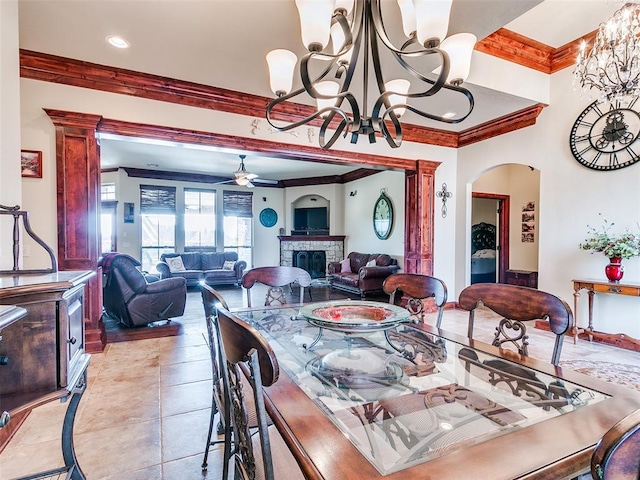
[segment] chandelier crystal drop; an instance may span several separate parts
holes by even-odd
[[[271,88],[276,96],[267,106],[266,119],[277,131],[287,131],[315,120],[322,123],[318,137],[320,146],[325,149],[331,148],[339,137],[350,135],[350,143],[356,143],[360,135],[366,135],[373,144],[380,134],[392,148],[400,147],[402,140],[402,127],[398,119],[408,111],[428,119],[455,125],[469,116],[475,104],[471,91],[461,87],[469,72],[471,56],[476,39],[472,34],[457,34],[446,38],[452,0],[397,0],[402,22],[401,29],[406,36],[398,47],[388,38],[382,12],[382,0],[294,0],[300,17],[303,44],[308,51],[300,61],[297,69],[302,87],[292,91],[293,77],[296,71],[297,57],[290,51],[279,49],[267,54]],[[444,89],[464,98],[464,112],[452,115],[424,111],[411,103],[433,96]],[[282,103],[304,93],[315,100],[319,110],[301,120],[283,125],[273,117],[281,119],[288,117],[285,110],[279,115],[278,108]],[[404,70],[406,78],[385,78],[380,55],[381,51],[388,51]],[[355,71],[362,72],[362,89],[358,101],[351,91]],[[368,106],[369,71],[372,71],[378,91]],[[437,60],[438,67],[434,70],[432,58]]]
[[[574,74],[574,85],[578,86],[585,92],[597,91],[597,100],[612,102],[628,99],[640,95],[640,5],[634,4],[627,4],[616,12],[607,22],[600,25],[593,46],[589,52],[584,41],[581,45]]]

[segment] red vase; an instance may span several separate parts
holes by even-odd
[[[624,267],[621,263],[621,257],[614,257],[610,258],[610,262],[605,268],[605,273],[607,277],[610,282],[619,282],[623,276],[624,271]]]

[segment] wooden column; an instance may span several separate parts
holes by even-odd
[[[416,163],[416,170],[406,172],[405,185],[405,233],[404,272],[413,273],[428,275],[433,275],[433,268],[434,218],[435,170],[441,163],[419,160]]]
[[[60,270],[91,270],[97,272],[86,285],[85,320],[85,339],[86,351],[90,353],[103,351],[106,340],[104,325],[102,318],[102,296],[101,273],[96,265],[100,254],[99,206],[100,198],[100,162],[99,147],[96,140],[96,130],[102,116],[55,110],[45,109],[56,128],[57,219],[58,223],[58,266]]]

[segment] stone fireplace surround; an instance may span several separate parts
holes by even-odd
[[[338,262],[344,259],[344,242],[345,236],[337,235],[321,235],[317,236],[279,236],[280,244],[280,266],[293,266],[293,251],[324,251],[326,256],[326,262]]]

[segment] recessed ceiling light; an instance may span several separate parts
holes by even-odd
[[[113,35],[110,35],[106,37],[106,41],[111,45],[117,48],[126,49],[124,48],[129,48],[130,45],[128,41],[121,37]]]
[[[444,114],[443,113],[443,118],[452,118],[457,114],[454,112],[448,112]]]

